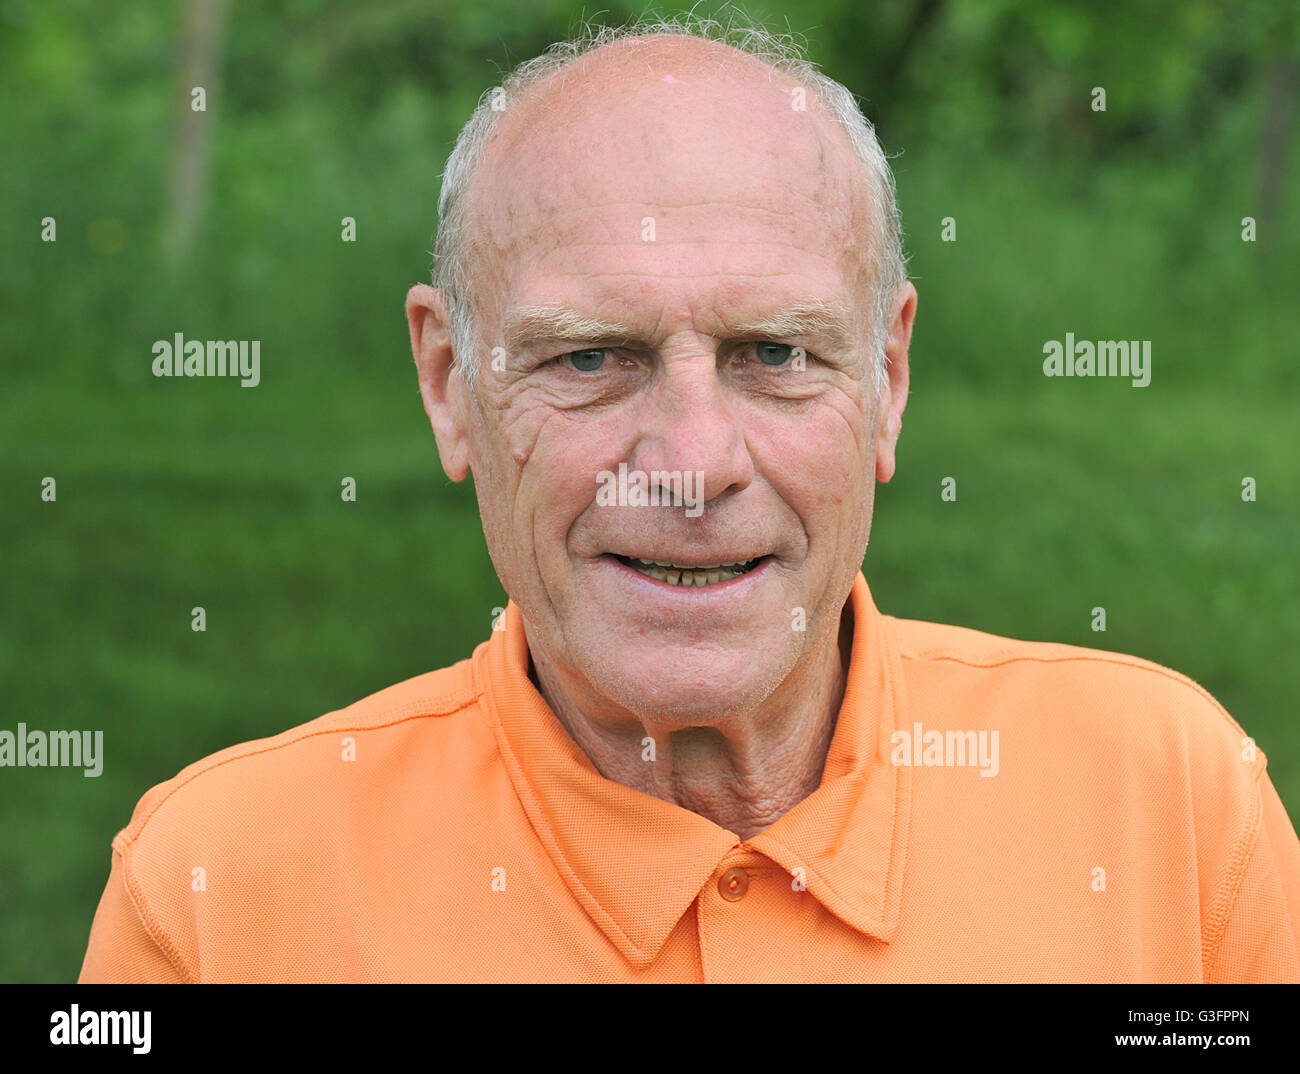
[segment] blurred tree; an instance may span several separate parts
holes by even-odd
[[[207,110],[207,105],[214,97],[220,70],[220,59],[227,0],[188,0],[185,16],[185,38],[177,81],[177,120],[171,162],[168,219],[164,232],[166,254],[173,265],[184,264],[190,251],[201,219],[206,198],[208,150],[213,116]],[[197,107],[195,92],[203,94],[202,109]]]

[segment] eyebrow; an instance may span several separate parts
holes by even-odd
[[[515,311],[505,328],[504,335],[507,349],[512,352],[530,344],[541,341],[566,342],[581,342],[602,341],[630,343],[636,340],[639,334],[633,326],[620,322],[606,321],[584,315],[561,306],[525,306]]]
[[[856,337],[856,319],[849,307],[837,302],[815,301],[796,304],[774,312],[728,325],[724,334],[728,337],[746,337],[760,339],[813,339],[833,351],[847,351]],[[644,343],[641,331],[633,325],[619,321],[609,321],[588,316],[561,306],[526,306],[516,310],[510,318],[504,333],[507,348],[512,351],[540,341],[573,342]]]
[[[757,319],[735,324],[731,329],[736,335],[767,339],[808,339],[828,348],[833,352],[842,353],[851,349],[857,334],[857,320],[849,308],[837,302],[818,301],[798,304]]]

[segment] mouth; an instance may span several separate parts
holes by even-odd
[[[669,585],[684,588],[706,587],[721,584],[742,576],[759,567],[771,557],[766,555],[743,561],[708,564],[680,564],[662,561],[650,561],[621,555],[613,554],[614,559],[645,576]]]

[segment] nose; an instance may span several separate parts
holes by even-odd
[[[665,357],[662,373],[647,390],[629,467],[649,473],[655,471],[693,471],[702,475],[696,493],[705,504],[746,488],[754,479],[754,468],[741,419],[718,374],[715,355],[696,346],[690,353]]]

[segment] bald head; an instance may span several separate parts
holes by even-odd
[[[853,282],[852,308],[865,314],[871,282],[870,257],[861,236],[869,233],[871,198],[848,137],[816,101],[808,101],[797,82],[727,45],[681,36],[659,35],[617,41],[585,55],[512,102],[485,151],[470,188],[468,206],[475,248],[471,263],[476,307],[485,322],[500,323],[500,301],[516,287],[520,270],[544,273],[559,259],[579,273],[583,258],[597,266],[626,241],[680,246],[680,256],[665,258],[666,272],[727,272],[733,251],[726,239],[712,247],[713,263],[701,262],[697,240],[724,203],[757,222],[780,217],[787,225],[773,231],[736,232],[735,243],[768,242],[768,259],[775,269],[797,270],[798,252],[780,245],[804,231],[835,251]],[[603,226],[590,228],[593,212],[599,213]]]
[[[701,180],[725,172],[737,194],[745,195],[761,172],[781,172],[815,201],[831,195],[842,200],[867,187],[847,136],[816,99],[792,78],[727,45],[681,35],[655,35],[618,40],[583,55],[511,102],[484,154],[477,175],[510,180],[505,189],[540,190],[562,196],[576,185],[599,177],[611,160],[639,162],[642,176],[636,192],[682,203],[707,190]]]
[[[517,69],[482,104],[463,132],[444,176],[434,280],[447,298],[461,364],[472,385],[481,359],[498,343],[471,329],[490,317],[497,295],[494,266],[515,255],[516,242],[554,226],[552,211],[569,201],[623,198],[628,206],[657,204],[663,212],[635,225],[661,240],[666,216],[694,207],[705,212],[717,198],[750,203],[752,212],[815,216],[815,227],[853,262],[867,292],[854,305],[868,331],[879,332],[890,297],[905,278],[891,175],[878,144],[848,91],[802,60],[787,40],[752,30],[733,38],[740,47],[673,29],[671,24],[640,33],[606,30],[554,48]],[[774,174],[783,180],[782,197],[765,205],[754,194]]]

